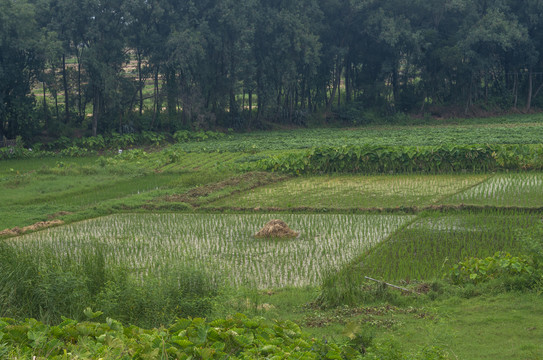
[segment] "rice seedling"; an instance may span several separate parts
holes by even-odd
[[[525,246],[524,238],[537,233],[543,224],[541,218],[536,214],[498,210],[499,211],[446,213],[442,214],[433,213],[422,216],[390,235],[388,239],[378,244],[336,272],[331,272],[324,277],[321,294],[319,300],[322,304],[334,306],[343,305],[354,305],[366,301],[401,301],[401,299],[393,297],[391,293],[368,290],[366,276],[392,282],[431,281],[441,278],[455,264],[467,257],[484,257],[491,256],[498,251],[506,251],[515,256],[522,254]]]
[[[454,264],[467,257],[485,257],[493,255],[496,251],[504,251],[518,255],[523,251],[522,247],[521,234],[531,234],[542,222],[538,214],[529,214],[494,211],[476,213],[434,214],[420,218],[405,228],[391,235],[388,240],[369,250],[365,255],[358,259],[361,273],[365,275],[378,277],[391,280],[403,280],[408,279],[429,280],[441,277]]]
[[[104,254],[106,265],[128,267],[135,276],[142,279],[149,275],[165,277],[171,267],[180,264],[188,264],[192,267],[212,271],[218,277],[226,277],[233,286],[247,286],[259,288],[316,285],[321,281],[325,272],[338,269],[352,260],[363,251],[375,245],[412,218],[411,216],[386,215],[280,215],[291,227],[302,234],[296,239],[256,239],[252,236],[269,220],[277,216],[267,214],[241,215],[164,214],[150,215],[122,214],[90,220],[15,238],[8,242],[39,258],[42,254],[57,254],[61,258],[78,261],[86,251],[99,247]]]
[[[505,207],[543,207],[543,173],[538,172],[534,173],[522,173],[496,174],[480,184],[460,193],[456,194],[447,200],[448,203],[455,204],[462,203],[472,205],[481,205]]]
[[[267,186],[254,189],[210,204],[210,207],[268,208],[272,207],[285,208],[299,207],[337,209],[371,208],[376,207],[383,208],[423,206],[439,203],[444,198],[470,187],[474,186],[488,178],[488,174],[421,175],[420,175],[383,175],[377,176],[345,175],[300,177]]]

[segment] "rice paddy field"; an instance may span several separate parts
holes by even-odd
[[[543,173],[512,173],[510,174],[497,174],[490,177],[485,181],[464,191],[455,194],[446,200],[447,203],[459,204],[460,203],[474,205],[504,207],[528,207],[539,208],[543,207]]]
[[[397,320],[399,315],[390,315],[390,326],[374,319],[359,318],[366,311],[339,307],[341,316],[313,307],[325,290],[349,291],[356,287],[356,295],[370,285],[347,280],[366,276],[396,284],[430,284],[440,281],[453,265],[469,257],[486,258],[501,250],[515,256],[525,254],[527,246],[543,239],[543,173],[536,171],[491,173],[487,172],[436,174],[326,174],[302,176],[244,171],[238,164],[248,164],[275,153],[303,149],[315,144],[366,144],[370,139],[379,144],[410,144],[414,138],[421,144],[443,144],[461,138],[467,145],[482,137],[493,143],[540,143],[541,122],[516,120],[508,125],[505,120],[489,125],[473,123],[432,127],[429,133],[422,127],[409,127],[410,138],[404,128],[316,130],[235,135],[215,141],[180,144],[154,152],[126,151],[122,155],[82,158],[11,160],[0,163],[0,229],[27,226],[40,221],[59,219],[66,223],[30,233],[12,232],[1,242],[36,261],[40,273],[52,266],[84,263],[89,254],[102,254],[105,270],[125,269],[131,284],[143,284],[150,279],[163,286],[181,266],[199,271],[230,291],[230,295],[209,301],[222,304],[222,311],[253,311],[258,315],[290,319],[311,324],[314,336],[339,336],[352,321],[372,327],[383,338],[395,334],[410,345],[442,345],[459,359],[497,359],[504,335],[515,339],[514,349],[500,352],[513,359],[543,359],[543,348],[534,344],[534,339],[543,335],[538,325],[524,325],[543,318],[543,303],[538,292],[504,295],[493,303],[492,312],[485,308],[484,299],[470,300],[478,290],[460,290],[461,298],[452,298],[440,304],[398,295],[398,302],[426,306],[424,320]],[[280,218],[301,235],[296,238],[254,238],[254,234],[271,219]],[[95,303],[117,309],[103,298],[109,294],[119,300],[123,290],[106,282]],[[491,336],[480,344],[473,343],[473,332],[489,332],[495,327],[515,329],[513,334]],[[501,308],[510,311],[511,298],[517,299],[524,310],[498,322],[484,317],[495,319]],[[170,302],[147,313],[146,319],[167,319]],[[181,296],[166,286],[156,291],[171,300]],[[374,306],[358,296],[348,306]],[[0,317],[3,311],[1,301],[12,294],[0,285]],[[58,280],[69,295],[72,283]],[[132,299],[149,297],[141,288]],[[335,305],[346,305],[340,294]],[[469,320],[451,319],[449,313]],[[386,304],[391,298],[379,298]]]
[[[299,177],[275,184],[255,189],[209,204],[210,207],[231,207],[251,208],[258,207],[267,208],[271,207],[284,208],[300,207],[337,209],[366,208],[422,207],[441,203],[445,199],[463,192],[467,189],[479,186],[493,175],[486,174],[475,174],[421,175],[414,174],[410,175],[384,175],[374,176],[346,175]]]
[[[521,173],[481,174],[409,175],[381,175],[377,176],[361,175],[345,175],[298,177],[282,182],[262,187],[208,204],[209,207],[272,208],[353,209],[413,207],[421,208],[430,206],[451,205],[470,205],[484,207],[504,207],[537,208],[543,207],[543,173],[539,172]]]
[[[453,265],[464,259],[471,257],[485,258],[499,251],[505,251],[517,256],[523,253],[524,247],[523,238],[538,232],[543,224],[543,219],[540,214],[528,213],[504,212],[505,211],[492,211],[437,214],[420,217],[406,227],[390,236],[385,246],[374,246],[360,261],[360,271],[384,279],[399,281],[407,279],[414,280],[434,279],[443,276]]]
[[[320,283],[325,272],[336,271],[343,265],[351,261],[359,254],[377,244],[413,218],[412,216],[382,215],[284,215],[280,216],[294,229],[299,229],[301,235],[294,239],[257,239],[253,236],[266,222],[278,216],[273,214],[241,215],[187,214],[122,214],[98,218],[22,236],[13,241],[14,245],[35,256],[54,253],[76,260],[98,246],[105,255],[108,265],[121,266],[142,277],[146,277],[151,272],[158,276],[168,271],[172,264],[187,264],[206,271],[211,270],[217,279],[228,281],[231,286],[245,286],[262,289],[268,288],[316,286]]]

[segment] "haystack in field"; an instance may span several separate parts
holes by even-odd
[[[296,237],[300,234],[294,231],[283,221],[279,219],[273,219],[266,224],[261,230],[254,235],[257,238],[273,237],[274,238],[292,238]]]

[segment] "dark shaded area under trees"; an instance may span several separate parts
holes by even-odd
[[[302,125],[311,114],[335,113],[347,120],[360,120],[359,114],[370,110],[386,116],[397,112],[426,113],[433,107],[448,106],[467,112],[474,105],[491,108],[528,110],[543,103],[543,0],[415,0],[407,2],[398,0],[211,0],[189,1],[157,0],[80,0],[0,0],[0,138],[50,136],[148,130],[172,131],[195,128],[221,128],[255,129],[268,122]]]

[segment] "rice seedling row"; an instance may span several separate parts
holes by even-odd
[[[276,216],[267,214],[243,215],[160,214],[155,215],[122,214],[90,220],[23,236],[11,241],[12,246],[19,246],[38,257],[43,253],[54,253],[77,260],[86,251],[104,251],[109,265],[128,267],[141,277],[152,274],[164,274],[176,265],[187,264],[212,272],[217,280],[224,279],[233,286],[247,286],[261,288],[318,285],[326,272],[335,271],[365,250],[381,241],[412,218],[411,216],[385,215],[280,215],[290,226],[301,233],[297,239],[256,239],[252,236],[269,220]]]
[[[414,279],[431,279],[440,277],[457,262],[469,257],[485,257],[493,255],[496,251],[505,251],[518,256],[524,251],[525,239],[539,233],[543,225],[543,220],[539,214],[516,212],[489,211],[476,213],[465,212],[456,214],[434,214],[419,218],[401,231],[394,233],[387,241],[376,246],[359,259],[361,272],[369,276],[375,276],[391,280]]]
[[[401,175],[393,176],[385,175],[381,176],[349,175],[298,177],[282,182],[262,187],[212,203],[210,207],[230,207],[252,208],[257,207],[268,208],[272,207],[285,208],[298,207],[340,209],[367,208],[379,207],[384,208],[416,206],[420,207],[438,203],[442,199],[478,184],[491,176],[487,174],[460,174],[458,175]]]
[[[543,173],[521,173],[499,174],[492,177],[478,185],[460,193],[456,194],[447,200],[447,203],[456,204],[461,204],[499,206],[538,207],[543,207]]]

